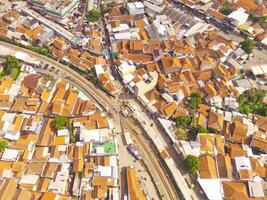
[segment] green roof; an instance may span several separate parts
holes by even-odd
[[[114,142],[108,142],[110,143],[98,144],[93,144],[92,148],[93,150],[94,151],[95,151],[97,147],[102,147],[104,148],[104,152],[107,154],[116,154],[116,146]]]

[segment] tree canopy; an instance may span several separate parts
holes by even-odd
[[[63,116],[59,116],[55,118],[54,121],[54,128],[57,130],[62,130],[67,128],[68,127],[69,119],[69,118]]]
[[[189,116],[180,116],[176,118],[175,119],[176,125],[179,126],[185,126],[183,127],[189,126],[192,120],[193,119]]]
[[[87,17],[88,21],[93,22],[95,22],[99,21],[101,15],[99,11],[95,9],[94,9],[90,11],[89,10]]]
[[[241,42],[241,48],[248,54],[252,53],[252,51],[256,44],[256,41],[255,41],[251,39],[247,38],[245,41]]]
[[[239,110],[244,113],[247,114],[251,113],[267,116],[267,105],[262,102],[266,94],[266,91],[262,90],[246,90],[239,98]]]
[[[5,140],[4,140],[0,142],[0,152],[3,152],[7,146],[8,144],[9,143]]]
[[[222,5],[222,8],[218,11],[225,15],[228,15],[234,11],[234,9],[230,2],[229,2],[226,0],[225,0]]]
[[[198,93],[192,93],[190,96],[189,100],[188,101],[189,108],[194,109],[196,109],[198,106],[202,101],[201,95]]]
[[[196,174],[198,172],[199,168],[199,158],[195,156],[191,155],[189,155],[185,158],[184,162],[184,166],[188,172],[192,174]]]
[[[194,126],[190,128],[189,127],[188,134],[189,139],[194,141],[194,139],[195,141],[199,133],[207,133],[209,132],[205,127],[201,126]]]
[[[5,59],[3,65],[3,69],[1,73],[0,74],[0,78],[1,78],[7,75],[11,75],[11,77],[15,80],[16,80],[20,73],[21,65],[21,64],[17,58],[13,56],[9,55],[5,56]]]

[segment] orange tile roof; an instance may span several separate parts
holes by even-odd
[[[127,182],[128,190],[128,194],[130,198],[130,199],[139,200],[146,200],[145,196],[143,192],[140,188],[140,184],[139,186],[138,182],[135,169],[133,168],[128,167],[127,170]]]
[[[222,114],[214,112],[210,112],[210,113],[208,121],[208,127],[214,129],[218,131],[222,131],[223,129],[224,116]]]
[[[173,102],[171,103],[170,103],[161,109],[160,112],[166,116],[167,117],[169,117],[173,115],[178,106],[177,107],[177,103]]]
[[[224,181],[223,183],[224,197],[228,199],[241,199],[245,200],[248,199],[248,193],[246,184],[242,182],[236,182],[228,181]]]
[[[218,169],[219,177],[222,178],[232,178],[232,169],[231,158],[227,155],[219,155],[217,158]]]
[[[199,169],[200,177],[204,179],[208,179],[217,178],[216,165],[214,157],[210,156],[205,156],[203,155],[199,157],[200,167]]]

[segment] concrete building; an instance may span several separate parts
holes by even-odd
[[[155,72],[150,72],[149,75],[144,78],[145,79],[136,83],[134,89],[135,87],[135,91],[136,95],[139,95],[144,94],[148,92],[153,89],[154,89],[154,88],[157,84],[158,79],[158,75],[157,72],[153,71]]]
[[[63,18],[65,17],[80,4],[80,0],[68,0],[64,1],[58,0],[29,0],[27,1],[33,5],[33,6],[44,10],[47,14],[57,18]]]
[[[131,3],[128,3],[127,5],[127,9],[130,15],[134,15],[143,14],[145,13],[144,6],[142,2],[135,2]]]

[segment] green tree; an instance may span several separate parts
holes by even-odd
[[[9,143],[5,140],[4,140],[0,142],[0,152],[3,152],[7,146],[8,144]]]
[[[62,130],[67,128],[68,126],[69,120],[70,119],[64,116],[59,116],[55,118],[54,121],[54,128],[57,130]]]
[[[267,116],[267,105],[263,103],[263,98],[265,97],[266,93],[266,91],[264,90],[246,90],[239,98],[239,109],[241,112],[246,114],[253,113],[265,116]]]
[[[248,54],[250,54],[255,46],[256,43],[257,42],[251,39],[247,38],[245,41],[241,42],[241,48]]]
[[[262,26],[266,23],[267,17],[266,16],[262,16],[260,17],[256,16],[253,14],[250,16],[252,17],[252,21],[256,23],[257,23]]]
[[[194,140],[192,141],[196,140],[197,137],[199,133],[207,133],[209,132],[205,127],[201,126],[194,126],[192,127],[188,130],[188,134],[189,140]]]
[[[218,11],[225,15],[228,15],[234,11],[234,9],[230,2],[229,2],[226,0],[225,0],[222,5],[222,8]]]
[[[179,126],[185,126],[183,127],[188,126],[189,126],[192,120],[190,116],[180,116],[176,118],[175,119],[176,125]]]
[[[191,155],[188,155],[184,161],[184,166],[187,171],[188,172],[192,174],[196,174],[198,172],[199,168],[199,158],[195,156]]]
[[[14,80],[19,76],[21,67],[21,64],[17,58],[13,56],[8,55],[4,57],[6,58],[5,59],[3,65],[3,69],[1,73],[0,74],[0,78],[1,78],[7,75],[11,75]]]
[[[11,76],[13,80],[16,80],[20,74],[21,70],[20,72],[20,68],[16,68],[14,69],[13,70]]]
[[[198,93],[192,93],[190,96],[189,100],[188,101],[189,108],[194,109],[196,109],[198,106],[202,101],[201,95]]]
[[[90,11],[89,10],[87,17],[88,21],[92,22],[96,22],[99,21],[101,14],[100,16],[100,12],[95,9],[94,9]]]

